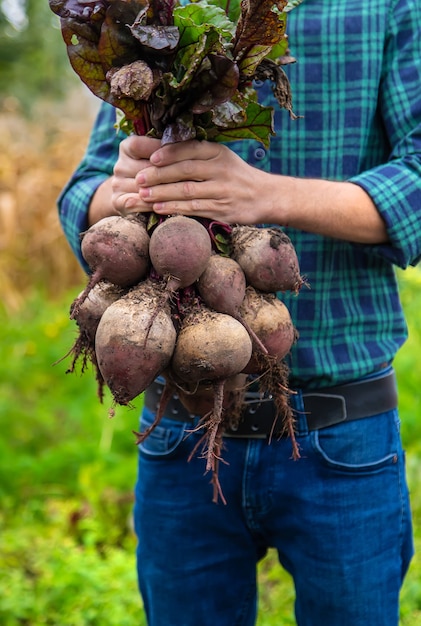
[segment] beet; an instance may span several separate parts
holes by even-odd
[[[78,327],[78,336],[67,356],[72,355],[72,362],[67,372],[71,373],[75,371],[77,363],[81,360],[82,364],[81,368],[82,374],[86,369],[89,363],[92,365],[96,375],[98,396],[101,402],[103,401],[103,395],[104,381],[98,367],[95,350],[95,336],[98,325],[102,315],[107,308],[114,302],[124,295],[125,290],[106,281],[99,281],[89,292],[75,313],[75,306],[78,302],[81,294],[74,300],[70,308],[71,316],[76,320]]]
[[[74,302],[71,313],[71,319],[77,318],[80,307],[91,290],[99,281],[104,280],[124,288],[135,285],[146,277],[150,266],[149,253],[149,237],[143,220],[135,216],[130,216],[126,218],[119,216],[110,216],[99,221],[81,235],[81,252],[92,273],[85,288]]]
[[[111,216],[102,219],[92,226],[82,235],[81,250],[83,256],[96,278],[96,282],[102,278],[114,284],[124,287],[133,286],[145,278],[149,267],[149,239],[144,223],[134,218],[127,218],[119,216]]]
[[[214,387],[212,383],[207,381],[194,384],[183,383],[177,386],[176,391],[182,404],[191,415],[204,416],[208,414],[213,410],[214,402]],[[242,404],[245,390],[247,386],[247,376],[244,374],[237,374],[226,379],[224,384],[223,405],[223,409],[229,414],[229,418],[234,424],[239,417],[238,412]]]
[[[247,286],[246,295],[240,311],[249,324],[260,338],[267,349],[266,355],[259,351],[254,351],[250,360],[243,372],[249,374],[258,375],[259,389],[262,394],[272,398],[275,408],[275,417],[273,425],[273,431],[277,430],[288,434],[292,443],[293,459],[300,459],[300,452],[295,436],[295,417],[289,401],[291,393],[289,386],[289,369],[284,360],[298,336],[287,308],[275,295],[256,291],[253,287]]]
[[[92,287],[88,294],[77,310],[76,314],[73,313],[75,305],[78,301],[80,294],[72,304],[70,309],[71,317],[76,321],[80,331],[86,334],[92,344],[94,344],[95,336],[98,325],[102,315],[109,306],[125,294],[125,289],[107,281],[103,280]]]
[[[206,305],[210,308],[218,312],[228,314],[234,317],[238,315],[240,307],[245,296],[246,286],[246,279],[243,271],[239,264],[232,258],[214,254],[210,258],[204,271],[199,278],[197,285],[198,291]]]
[[[168,365],[172,356],[176,339],[176,332],[171,318],[169,306],[163,302],[160,286],[148,280],[134,288],[127,294],[107,308],[101,319],[96,333],[95,348],[99,369],[116,402],[122,405],[126,405],[145,390]]]
[[[245,297],[240,310],[240,314],[247,324],[255,333],[265,347],[268,355],[280,362],[287,355],[297,338],[297,334],[287,308],[275,295],[257,291],[252,287],[248,285]],[[254,352],[249,363],[244,371],[248,373],[257,373],[266,368],[266,360]]]
[[[195,219],[183,216],[172,216],[157,226],[152,233],[150,240],[149,253],[152,264],[156,272],[167,280],[169,291],[180,289],[192,285],[204,271],[212,252],[212,246],[210,237],[205,227]]]
[[[176,379],[191,384],[211,381],[213,402],[211,411],[204,415],[198,427],[205,431],[192,453],[193,456],[199,447],[203,446],[202,455],[206,460],[206,471],[211,471],[214,490],[213,501],[217,502],[219,497],[225,502],[218,476],[218,468],[221,457],[222,443],[224,428],[224,387],[227,379],[239,374],[249,361],[252,351],[252,343],[248,333],[242,324],[229,315],[216,312],[203,307],[186,316],[178,335],[170,370]]]
[[[171,366],[176,376],[180,379],[190,383],[206,380],[225,379],[242,371],[250,359],[252,348],[251,339],[242,324],[229,315],[215,312],[205,308],[193,312],[186,317],[179,332]]]
[[[248,283],[257,289],[265,292],[288,291],[298,292],[304,283],[300,273],[298,260],[294,246],[288,236],[279,228],[274,227],[262,228],[247,226],[235,226],[232,232],[232,257],[237,261],[244,271]]]

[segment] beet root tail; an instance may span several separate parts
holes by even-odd
[[[172,385],[166,383],[163,390],[155,417],[155,418],[152,424],[142,432],[133,431],[133,433],[136,437],[135,445],[141,444],[155,429],[161,421],[168,403],[172,396],[174,391]]]
[[[88,296],[93,287],[101,281],[102,277],[101,271],[98,268],[90,277],[84,289],[80,294],[74,301],[71,306],[70,319],[72,320],[77,319],[79,312],[81,306]]]
[[[213,409],[201,419],[196,430],[203,427],[205,428],[205,432],[194,448],[189,457],[189,462],[193,457],[201,446],[202,450],[200,457],[206,459],[206,472],[212,472],[211,484],[213,485],[213,502],[218,503],[220,499],[224,505],[226,502],[219,480],[219,468],[220,462],[224,462],[222,456],[224,426],[223,419],[223,404],[225,379],[218,379],[213,384]]]

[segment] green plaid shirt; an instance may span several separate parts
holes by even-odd
[[[293,93],[295,112],[303,118],[293,121],[284,110],[275,109],[276,134],[267,150],[254,141],[231,142],[230,146],[243,158],[258,168],[286,175],[354,181],[369,193],[386,223],[390,245],[358,245],[286,228],[296,248],[302,272],[311,287],[302,289],[298,296],[279,294],[289,309],[300,336],[290,355],[291,384],[303,388],[313,388],[354,380],[370,373],[392,360],[408,334],[399,299],[394,267],[415,264],[421,256],[421,81],[421,0],[305,0],[289,14],[288,30],[292,53],[298,62],[287,67]],[[86,228],[86,214],[91,197],[98,185],[111,174],[121,138],[113,129],[114,111],[107,105],[102,105],[85,157],[63,192],[59,201],[60,217],[68,240],[80,260],[79,233]],[[275,106],[269,85],[256,84],[261,102]]]

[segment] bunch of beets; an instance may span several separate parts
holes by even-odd
[[[284,361],[297,337],[288,309],[276,296],[277,291],[299,291],[303,283],[294,247],[285,233],[276,227],[235,226],[182,216],[153,219],[138,214],[130,217],[113,216],[102,219],[83,234],[81,244],[82,254],[92,271],[87,286],[71,305],[71,317],[77,322],[79,333],[73,348],[72,372],[79,357],[83,360],[83,370],[90,361],[96,370],[100,398],[105,382],[117,404],[126,405],[145,391],[158,376],[162,376],[166,383],[154,424],[146,431],[136,437],[140,443],[160,421],[171,396],[176,392],[188,412],[201,416],[199,427],[204,428],[203,447],[207,470],[212,470],[217,492],[219,488],[217,468],[225,425],[233,425],[241,419],[244,395],[249,380],[258,377],[260,392],[272,395],[283,428],[291,434],[295,457],[299,454],[294,437],[293,418],[288,401],[288,369]]]

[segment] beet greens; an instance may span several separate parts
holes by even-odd
[[[149,133],[167,143],[195,138],[220,141],[247,138],[257,139],[267,146],[273,133],[273,110],[258,103],[252,84],[253,77],[272,81],[274,93],[280,105],[292,112],[291,95],[288,80],[280,65],[295,61],[289,56],[286,32],[287,13],[297,2],[289,3],[285,0],[251,0],[247,1],[203,0],[181,6],[177,0],[49,0],[51,10],[60,17],[62,33],[72,68],[94,94],[124,113],[124,129],[141,134]]]

